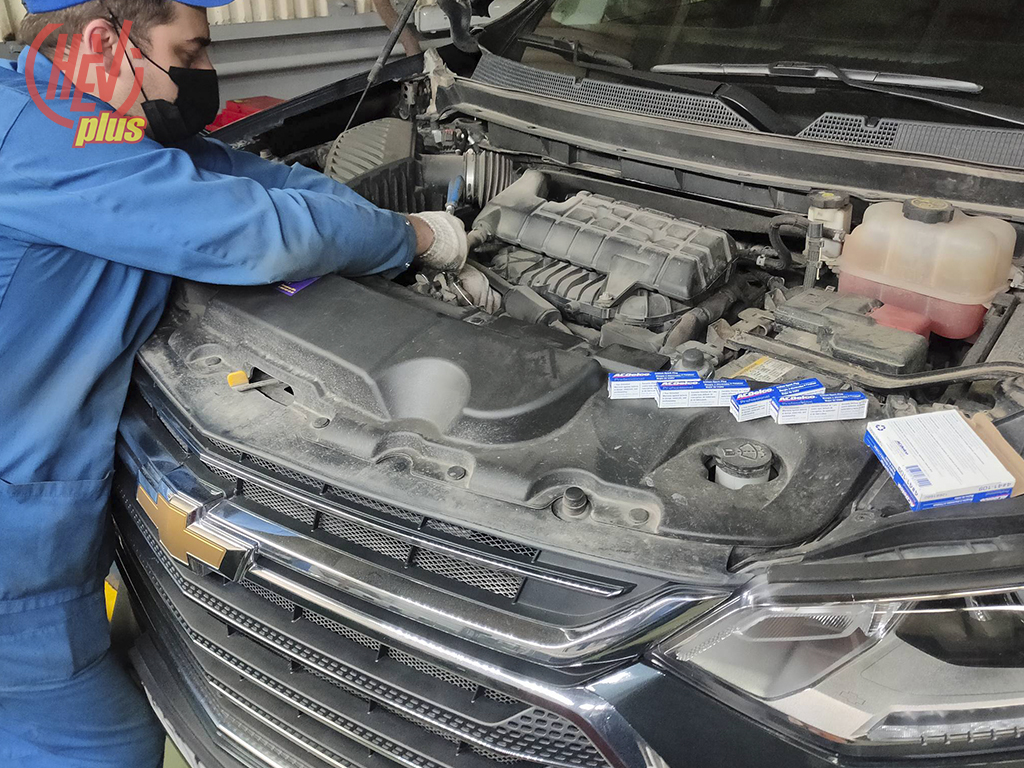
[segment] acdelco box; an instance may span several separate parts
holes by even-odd
[[[981,502],[1009,497],[1014,487],[1014,477],[957,410],[946,410],[872,422],[867,425],[864,441],[878,457],[914,510],[971,502]]]
[[[732,397],[749,391],[749,386],[746,381],[728,379],[707,381],[697,380],[662,382],[658,384],[658,400],[660,408],[719,407],[728,406]]]
[[[839,392],[837,393],[805,394],[772,398],[770,408],[772,418],[779,424],[794,424],[863,419],[867,416],[868,398],[863,392]]]
[[[640,371],[632,372],[612,373],[608,375],[608,393],[610,399],[631,399],[650,398],[657,399],[658,395],[657,386],[659,382],[699,380],[699,375],[694,371],[663,371],[653,372]]]
[[[738,422],[742,422],[769,416],[771,402],[774,397],[782,397],[800,394],[824,393],[825,387],[818,379],[812,378],[778,385],[733,396],[730,403],[730,412]]]

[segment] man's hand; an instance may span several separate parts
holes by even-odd
[[[408,216],[416,234],[417,244],[417,256],[424,265],[441,271],[458,272],[464,265],[468,256],[468,243],[464,225],[458,218],[443,212],[427,212]]]

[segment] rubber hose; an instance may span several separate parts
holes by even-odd
[[[666,336],[663,347],[668,348],[674,348],[687,341],[693,340],[712,323],[721,318],[731,306],[743,298],[742,291],[739,285],[735,282],[730,282],[710,297],[682,315]]]
[[[771,218],[769,225],[768,234],[770,243],[777,254],[776,258],[767,258],[764,262],[764,267],[772,271],[785,271],[792,267],[793,255],[782,239],[781,232],[783,228],[799,231],[805,235],[810,226],[810,221],[805,217],[793,214],[785,214]]]

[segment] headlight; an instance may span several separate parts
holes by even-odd
[[[857,752],[923,752],[1020,746],[1017,740],[1024,738],[1024,606],[1019,593],[1010,589],[968,596],[878,601],[817,601],[795,586],[761,584],[732,599],[667,641],[656,653],[659,662],[762,721],[781,725],[807,740],[821,740]]]

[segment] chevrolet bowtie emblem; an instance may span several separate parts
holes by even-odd
[[[214,569],[220,569],[227,552],[225,547],[205,537],[202,533],[189,529],[189,510],[180,508],[159,494],[155,502],[143,487],[139,484],[136,500],[156,527],[158,531],[160,540],[167,552],[175,559],[189,566],[189,556]]]

